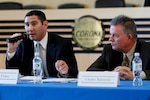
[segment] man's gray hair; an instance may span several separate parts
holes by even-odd
[[[123,27],[123,32],[126,34],[131,34],[133,37],[133,39],[137,39],[136,29],[136,25],[133,19],[131,19],[131,18],[124,15],[121,15],[117,16],[111,20],[110,24],[111,26],[116,25],[122,25]]]

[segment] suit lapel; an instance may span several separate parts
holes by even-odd
[[[137,42],[134,53],[137,52],[141,53],[141,44],[139,40],[137,40]]]
[[[56,46],[53,41],[54,41],[54,37],[51,36],[53,35],[48,34],[48,38],[47,49],[46,57],[47,67],[49,75],[50,75],[51,71],[55,70],[53,68],[53,67],[55,63],[55,58],[56,60],[55,56],[56,58]]]
[[[116,52],[112,53],[115,54],[111,57],[115,57],[111,59],[113,59],[112,62],[112,66],[113,64],[115,69],[116,66],[120,66],[123,60],[123,53],[119,52],[114,51]]]

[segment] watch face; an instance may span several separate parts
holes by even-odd
[[[104,34],[102,24],[102,22],[95,17],[90,15],[85,15],[87,16],[83,16],[76,20],[75,23],[73,31],[73,38],[76,43],[81,47],[85,49],[93,49],[97,47],[97,46],[101,44],[102,38],[103,40]]]

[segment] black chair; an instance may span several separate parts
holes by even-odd
[[[27,5],[23,6],[23,9],[46,9],[46,6],[40,5]]]
[[[0,2],[0,10],[9,10],[22,9],[23,7],[24,6],[20,3],[14,2]]]
[[[125,1],[123,0],[96,0],[95,3],[95,8],[100,8],[113,7],[125,7]]]
[[[60,4],[58,7],[58,9],[72,9],[81,8],[85,8],[84,4],[74,3],[67,3],[65,4]]]
[[[150,6],[150,0],[145,0],[144,4],[145,8],[146,6]]]

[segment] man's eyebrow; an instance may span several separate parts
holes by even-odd
[[[38,21],[33,21],[29,22],[25,22],[25,24],[32,23],[36,23]]]
[[[29,23],[34,23],[38,21],[32,21]]]

